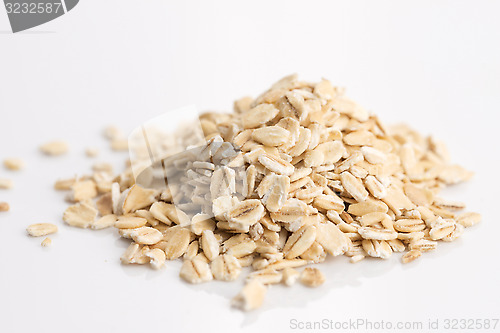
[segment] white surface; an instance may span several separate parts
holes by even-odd
[[[369,319],[375,321],[424,321],[451,318],[487,319],[500,317],[498,222],[498,138],[500,75],[500,4],[496,1],[309,1],[253,1],[246,4],[234,1],[111,1],[83,0],[69,14],[25,33],[10,34],[6,13],[0,8],[0,157],[19,156],[27,161],[27,169],[16,174],[0,168],[0,177],[11,177],[17,185],[12,191],[0,191],[0,201],[11,202],[12,212],[0,214],[0,332],[289,332],[291,319],[302,321]],[[432,133],[447,142],[454,160],[477,173],[475,180],[446,191],[446,197],[467,202],[469,209],[483,213],[483,224],[470,229],[456,243],[440,245],[438,250],[403,268],[397,255],[390,261],[368,260],[352,265],[340,257],[319,266],[328,276],[328,282],[319,289],[272,287],[262,310],[247,314],[229,308],[229,301],[242,284],[215,283],[196,286],[186,285],[177,278],[180,262],[168,263],[167,269],[157,272],[144,267],[122,267],[118,259],[126,245],[114,232],[73,229],[62,224],[63,195],[51,190],[55,178],[86,173],[93,161],[84,157],[83,149],[91,144],[103,148],[99,159],[121,165],[127,154],[108,155],[107,143],[99,136],[104,124],[115,124],[131,131],[135,125],[177,107],[194,104],[203,109],[230,109],[234,99],[247,94],[256,95],[280,77],[296,71],[305,79],[316,80],[323,76],[348,89],[348,94],[386,121],[405,121],[425,133]],[[60,228],[51,248],[41,249],[41,240],[25,236],[26,225],[39,222],[55,222]],[[36,146],[53,138],[62,138],[71,143],[71,154],[60,158],[41,157]]]

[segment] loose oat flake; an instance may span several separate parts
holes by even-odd
[[[10,170],[16,171],[20,170],[24,168],[25,164],[23,160],[19,158],[8,158],[3,161],[5,167]]]
[[[14,185],[13,181],[9,179],[1,178],[0,179],[0,189],[11,189]]]
[[[172,133],[151,130],[147,132],[147,146],[132,146],[114,126],[104,131],[114,150],[132,149],[136,155],[123,173],[113,176],[110,168],[95,167],[92,175],[77,179],[59,180],[54,188],[73,191],[69,198],[75,203],[64,212],[64,221],[71,226],[98,229],[114,226],[131,243],[121,258],[122,264],[150,264],[155,270],[166,266],[165,261],[181,258],[183,262],[179,277],[190,283],[201,283],[213,280],[246,282],[243,289],[231,302],[242,310],[253,310],[263,304],[268,285],[280,283],[291,287],[297,280],[310,287],[320,287],[328,277],[315,267],[303,267],[309,264],[320,264],[329,256],[346,255],[354,263],[369,257],[385,259],[398,255],[404,263],[409,263],[435,249],[441,241],[452,241],[461,236],[465,228],[475,226],[482,219],[478,213],[462,212],[466,205],[437,197],[443,187],[471,179],[472,173],[459,166],[451,164],[444,145],[432,137],[425,137],[407,126],[384,126],[380,119],[346,97],[343,89],[335,88],[327,79],[317,83],[301,82],[295,74],[282,79],[255,99],[246,97],[235,102],[233,114],[206,112],[195,122]],[[43,152],[53,155],[64,153],[68,149],[63,143],[51,143],[42,147]],[[52,225],[33,225],[27,231],[33,235],[45,235],[56,230]],[[151,165],[150,156],[161,156],[158,163]],[[197,127],[202,131],[200,143]]]
[[[51,238],[47,238],[49,237],[45,238],[41,243],[42,248],[43,247],[47,247],[51,246],[52,242]]]
[[[40,146],[40,150],[45,154],[51,156],[55,156],[62,155],[68,152],[69,148],[66,142],[62,141],[52,141],[44,144]]]
[[[10,210],[10,205],[6,202],[0,202],[0,212],[6,212]]]
[[[27,229],[26,229],[29,235],[35,237],[45,236],[54,233],[58,231],[58,229],[56,225],[49,223],[40,223],[36,224],[29,225]]]

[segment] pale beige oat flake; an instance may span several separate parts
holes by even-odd
[[[394,227],[397,231],[404,232],[408,233],[421,231],[427,228],[425,224],[422,220],[418,219],[399,219],[394,223]]]
[[[6,202],[0,202],[0,212],[6,212],[10,210],[10,205]]]
[[[44,154],[52,156],[56,156],[65,154],[68,152],[69,148],[66,142],[62,141],[51,141],[40,146],[40,149]]]
[[[51,239],[47,237],[48,238],[46,238],[41,242],[41,246],[43,247],[47,247],[51,246],[52,242],[52,240]]]
[[[430,230],[429,235],[432,240],[437,240],[442,239],[452,233],[455,229],[455,227],[456,223],[452,220],[448,220],[438,219],[439,222],[436,222]]]
[[[316,226],[305,226],[300,229],[291,235],[288,239],[283,250],[286,259],[292,259],[297,257],[304,253],[314,242],[316,239]]]
[[[257,247],[256,243],[251,240],[247,240],[249,241],[242,242],[238,244],[231,247],[227,252],[227,254],[230,254],[236,257],[236,258],[240,258],[249,255],[253,253]]]
[[[56,181],[54,185],[54,189],[57,190],[71,190],[71,187],[75,184],[76,180],[75,178],[70,178],[68,179],[61,179]]]
[[[240,309],[244,311],[249,311],[254,310],[262,306],[266,293],[267,289],[262,283],[257,280],[250,280],[244,287],[238,295],[233,298],[231,302],[233,306]]]
[[[71,206],[67,208],[63,215],[63,220],[69,225],[81,228],[86,228],[90,226],[95,220],[99,211],[89,204],[84,202],[85,203],[79,203]]]
[[[0,189],[10,189],[12,188],[14,183],[13,182],[12,180],[3,178],[0,178]]]
[[[365,259],[365,256],[360,254],[361,255],[355,255],[350,258],[350,262],[352,263],[356,263],[361,261],[361,260]]]
[[[137,243],[139,244],[152,245],[157,243],[163,239],[163,236],[161,232],[156,229],[149,227],[141,227],[136,229],[131,233],[131,235],[132,239]]]
[[[363,184],[359,179],[355,177],[349,172],[345,171],[346,172],[341,173],[340,177],[342,184],[347,192],[358,202],[363,202],[368,198],[368,193],[365,188]]]
[[[79,202],[95,198],[98,194],[95,182],[91,180],[82,180],[74,182],[71,186],[72,192],[73,190],[72,197],[73,201],[78,202]]]
[[[205,230],[202,232],[201,243],[201,247],[203,251],[203,252],[209,261],[213,261],[219,254],[219,247],[220,247],[219,243],[215,237],[214,233],[210,230]]]
[[[123,138],[113,138],[111,142],[111,149],[114,151],[127,151],[128,149],[128,140]]]
[[[195,258],[191,260],[185,260],[181,268],[180,273],[180,277],[189,283],[196,284],[209,281],[213,279],[212,273],[208,264],[200,259]]]
[[[288,267],[284,269],[282,275],[283,273],[282,281],[285,285],[289,287],[295,284],[298,279],[299,279],[300,275],[300,273],[296,270],[294,268]]]
[[[177,226],[170,228],[164,233],[164,237],[162,241],[157,244],[161,249],[165,251],[167,260],[171,260],[176,259],[182,256],[187,250],[189,245],[190,239],[190,233],[188,229],[182,228]]]
[[[325,223],[321,223],[316,226],[317,230],[316,241],[323,246],[323,247],[330,255],[337,256],[342,254],[348,250],[349,245],[347,237],[341,232],[337,226],[330,222]]]
[[[482,218],[480,214],[479,213],[471,212],[467,212],[469,213],[464,213],[458,216],[457,218],[457,222],[465,227],[470,227],[475,225],[480,222]]]
[[[27,229],[26,229],[29,235],[35,237],[45,236],[54,233],[58,231],[58,229],[56,225],[49,223],[40,223],[36,224],[29,225]]]
[[[103,131],[103,135],[108,139],[111,140],[119,138],[122,138],[124,135],[122,131],[118,128],[115,126],[109,125],[111,126],[107,126]]]
[[[259,128],[254,130],[252,134],[252,139],[267,146],[279,146],[287,142],[289,138],[290,134],[287,130],[281,127],[277,126],[270,126],[266,127]]]
[[[165,252],[160,249],[156,248],[150,250],[144,255],[150,258],[150,262],[151,266],[155,269],[160,269],[165,265],[166,257]]]
[[[241,265],[239,261],[233,255],[224,255],[218,256],[211,262],[211,268],[213,275],[216,280],[228,281],[232,281],[236,280],[239,276],[241,272]]]
[[[92,158],[97,156],[98,154],[99,156],[99,149],[94,147],[89,147],[85,149],[85,153],[87,157]]]
[[[260,270],[250,273],[247,278],[248,281],[254,280],[258,280],[260,282],[265,285],[277,284],[281,282],[282,280],[282,272],[277,271],[271,268],[266,267],[265,269]]]
[[[259,155],[258,160],[262,165],[271,171],[281,175],[290,176],[294,171],[294,166],[288,162],[279,157],[270,154],[264,153],[266,154]]]
[[[128,229],[139,228],[145,226],[147,223],[147,219],[140,217],[131,216],[127,215],[123,215],[125,216],[120,216],[114,225],[116,228],[123,229]]]
[[[120,258],[120,259],[123,264],[131,264],[133,263],[133,259],[134,257],[140,249],[140,245],[135,243],[131,243],[127,248],[123,254]]]
[[[358,233],[365,239],[385,240],[389,240],[396,239],[397,237],[397,232],[392,230],[374,228],[370,227],[362,227],[357,229]]]
[[[191,221],[191,225],[190,226],[191,230],[195,235],[200,236],[201,236],[203,231],[206,230],[214,231],[215,229],[216,224],[214,220],[207,214],[197,213],[199,214],[194,215]]]
[[[95,172],[100,172],[110,174],[114,173],[113,172],[113,167],[110,163],[104,162],[97,162],[99,163],[94,163],[92,166],[92,170]]]
[[[4,159],[3,163],[6,168],[10,170],[16,171],[20,170],[24,168],[25,164],[23,160],[19,158],[7,158],[5,159]]]
[[[131,187],[123,204],[122,210],[124,214],[135,211],[139,209],[147,207],[154,203],[156,196],[159,193],[155,190],[150,189],[146,189],[136,184]]]
[[[304,266],[308,263],[307,260],[301,259],[283,259],[285,260],[280,260],[270,264],[266,267],[267,269],[279,271],[288,268],[295,268],[299,267]]]
[[[303,270],[300,276],[300,282],[309,287],[317,287],[321,285],[325,282],[326,279],[324,275],[320,270],[316,268],[312,268],[308,267]]]
[[[274,118],[278,114],[279,110],[274,107],[273,105],[269,104],[261,104],[249,110],[242,114],[242,123],[245,128],[255,128],[261,125],[266,123]]]
[[[412,249],[404,255],[403,254],[402,261],[404,263],[408,263],[413,261],[422,255],[422,254],[419,250],[415,249]]]
[[[112,214],[108,214],[108,215],[103,216],[90,224],[90,228],[97,230],[108,228],[114,226],[117,219],[116,215]]]
[[[243,201],[237,205],[230,211],[228,212],[227,217],[228,221],[246,226],[249,226],[257,222],[264,214],[264,208],[259,200],[252,199],[248,199]]]

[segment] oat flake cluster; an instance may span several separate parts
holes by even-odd
[[[96,229],[115,227],[121,236],[131,240],[130,245],[121,258],[122,264],[147,264],[160,269],[167,260],[183,259],[180,277],[193,284],[213,280],[234,281],[240,277],[243,267],[251,266],[253,270],[246,278],[246,285],[233,300],[233,305],[247,311],[262,305],[267,285],[281,283],[291,287],[297,280],[310,287],[320,286],[326,278],[317,268],[296,269],[309,264],[323,262],[327,256],[346,255],[353,263],[368,257],[387,259],[395,252],[402,252],[402,262],[407,263],[436,248],[439,241],[454,241],[466,228],[478,223],[482,217],[476,213],[457,213],[465,208],[464,204],[445,200],[437,195],[444,186],[468,180],[472,174],[459,166],[451,164],[444,145],[431,137],[425,137],[405,126],[386,128],[378,118],[344,96],[344,92],[326,80],[316,83],[302,82],[293,75],[280,80],[256,99],[246,97],[235,102],[233,113],[205,113],[199,118],[207,144],[197,147],[189,147],[190,132],[185,132],[177,141],[186,140],[185,151],[165,145],[168,189],[148,188],[135,181],[131,168],[116,177],[106,168],[97,168],[92,176],[58,181],[55,189],[71,191],[70,199],[75,203],[64,212],[63,220],[71,226]]]

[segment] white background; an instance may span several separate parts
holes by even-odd
[[[82,0],[72,11],[57,20],[23,33],[11,34],[6,12],[0,7],[0,159],[16,155],[26,160],[26,170],[16,173],[0,168],[0,176],[15,180],[13,191],[0,190],[0,201],[9,201],[12,212],[0,213],[0,332],[290,332],[290,320],[305,321],[367,319],[374,321],[424,321],[439,319],[441,328],[446,318],[499,319],[499,216],[498,145],[500,93],[500,3],[496,1],[260,1],[178,1]],[[229,110],[234,99],[249,94],[255,96],[276,80],[295,71],[308,81],[325,77],[346,88],[349,95],[389,123],[404,121],[427,134],[432,133],[447,142],[454,160],[477,173],[472,181],[446,191],[445,197],[467,202],[470,210],[482,212],[483,224],[467,230],[461,240],[443,246],[413,263],[402,267],[398,255],[387,261],[367,260],[354,265],[339,257],[319,266],[329,278],[323,287],[312,290],[297,285],[290,289],[275,285],[269,290],[263,309],[247,314],[229,308],[229,301],[243,283],[217,283],[189,286],[178,279],[179,262],[169,262],[164,271],[121,266],[118,258],[128,244],[110,230],[96,232],[65,227],[60,217],[66,206],[62,194],[51,190],[55,178],[86,173],[93,162],[82,154],[85,146],[96,145],[103,151],[96,160],[113,162],[120,171],[127,154],[111,154],[100,132],[105,125],[114,124],[128,130],[149,119],[177,107],[194,104],[202,109]],[[60,232],[52,237],[54,246],[43,250],[40,239],[26,237],[25,226],[40,222],[58,223]],[[59,138],[69,141],[72,153],[61,158],[46,158],[37,151],[39,143]]]

